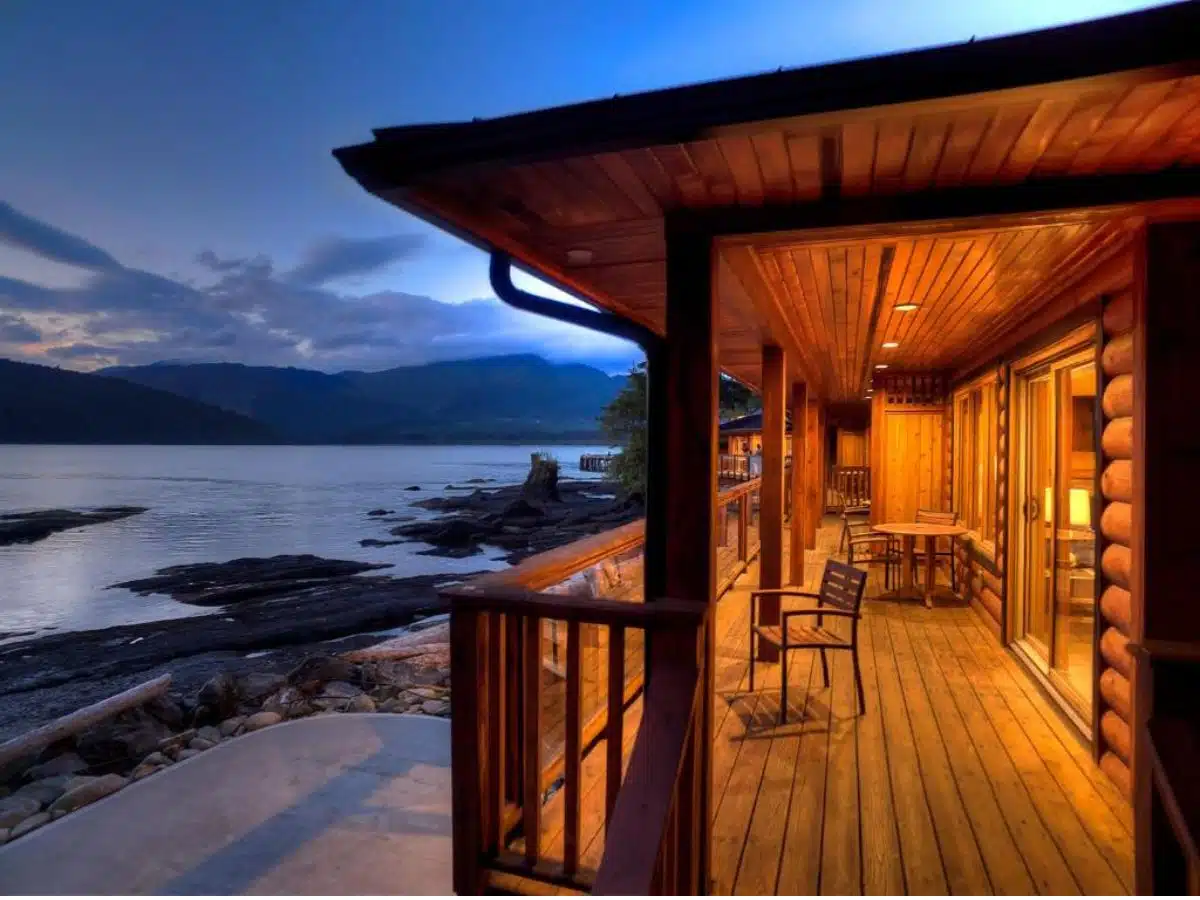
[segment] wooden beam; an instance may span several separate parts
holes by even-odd
[[[760,500],[760,587],[767,589],[781,588],[783,584],[782,552],[783,548],[784,466],[787,390],[786,360],[783,350],[775,345],[765,344],[762,349],[762,457],[763,467]],[[761,600],[759,606],[760,620],[763,624],[774,625],[779,623],[779,597],[768,597]],[[759,642],[759,660],[774,663],[778,658],[778,650],[766,642]]]
[[[820,479],[820,433],[819,422],[820,404],[818,399],[810,394],[807,398],[804,421],[805,461],[805,518],[804,527],[806,548],[811,550],[816,548],[816,535],[819,516],[816,511],[823,500]]]
[[[718,379],[717,355],[718,313],[715,286],[715,258],[710,234],[671,225],[667,230],[666,341],[649,358],[649,410],[645,577],[647,602],[665,598],[705,606],[716,602],[716,543]],[[654,690],[655,669],[677,671],[680,664],[699,665],[697,651],[703,654],[704,696],[711,697],[715,650],[713,629],[708,627],[698,648],[694,633],[685,629],[647,635],[647,691]],[[701,892],[706,894],[710,875],[712,703],[703,702],[697,723],[701,752],[694,757],[699,773],[680,773],[681,784],[693,777],[697,792],[692,808],[698,820],[699,845],[694,854],[705,880]]]
[[[789,584],[803,586],[805,573],[804,564],[806,532],[805,523],[807,518],[806,489],[807,468],[806,463],[807,444],[805,437],[807,398],[807,384],[796,383],[792,385],[790,400],[791,417],[793,424],[792,453],[792,513],[790,523],[790,561]]]
[[[1200,197],[1200,170],[1188,167],[1150,174],[1114,175],[1038,179],[999,187],[965,187],[885,196],[825,197],[803,204],[755,207],[714,207],[701,210],[683,210],[669,214],[669,218],[685,218],[716,237],[729,239],[789,231],[802,241],[812,237],[877,238],[886,233],[901,236],[959,229],[980,217],[994,218],[998,225],[1039,223],[1054,224],[1061,214],[1084,209],[1095,219],[1107,219],[1116,214],[1133,212],[1138,205],[1182,198]]]

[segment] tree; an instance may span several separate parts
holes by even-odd
[[[600,420],[602,430],[611,443],[622,447],[621,452],[614,458],[610,472],[628,492],[644,494],[647,456],[646,420],[647,402],[647,375],[645,362],[635,365],[628,375],[627,384],[603,411]],[[719,380],[719,416],[724,419],[747,414],[762,408],[759,399],[749,388],[723,374]]]

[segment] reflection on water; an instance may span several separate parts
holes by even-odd
[[[408,505],[416,499],[443,495],[447,485],[488,477],[502,484],[522,481],[533,450],[550,451],[560,460],[563,477],[596,477],[578,472],[579,455],[599,448],[483,446],[437,447],[112,447],[0,446],[0,511],[114,505],[148,506],[147,514],[58,534],[36,544],[0,547],[0,632],[50,628],[72,630],[206,613],[163,597],[138,597],[122,590],[103,590],[107,584],[144,576],[169,565],[288,553],[306,553],[395,564],[394,575],[409,575],[475,571],[503,564],[482,555],[461,560],[415,555],[422,545],[408,544],[364,549],[357,542],[364,538],[387,538],[388,525],[365,517],[368,510],[382,506],[402,514],[429,515]]]

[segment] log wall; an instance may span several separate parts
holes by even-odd
[[[1102,770],[1128,795],[1133,758],[1131,685],[1132,661],[1127,647],[1132,630],[1132,564],[1131,539],[1134,495],[1132,473],[1134,423],[1133,356],[1134,308],[1132,289],[1105,298],[1102,310],[1103,343],[1100,355],[1100,377],[1102,420],[1101,449],[1103,457],[1100,479],[1100,587],[1097,666],[1096,748]]]

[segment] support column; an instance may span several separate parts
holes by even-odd
[[[803,383],[792,384],[790,399],[790,409],[792,424],[792,510],[789,529],[790,547],[789,584],[800,587],[805,583],[804,558],[807,514],[806,493],[806,447],[805,431],[807,396],[807,385]]]
[[[775,589],[783,586],[783,567],[784,449],[786,429],[786,360],[781,347],[765,344],[762,349],[762,451],[763,469],[760,499],[760,588]],[[759,620],[762,624],[778,625],[780,616],[779,597],[767,597],[759,601]],[[774,663],[778,658],[778,649],[760,641],[758,659]]]
[[[649,360],[649,413],[646,530],[644,576],[646,601],[665,597],[704,604],[715,604],[718,405],[717,330],[713,244],[711,235],[691,229],[686,221],[668,220],[666,231],[666,340]],[[681,841],[681,852],[695,855],[687,868],[700,874],[699,893],[708,894],[711,869],[711,792],[712,702],[703,702],[697,723],[695,747],[679,776],[681,785],[690,784],[691,792],[680,788],[680,824],[690,829],[694,841]],[[654,697],[656,668],[701,664],[703,692],[710,699],[713,692],[714,641],[711,614],[701,643],[668,632],[646,637],[646,700]]]
[[[807,515],[806,528],[806,545],[808,549],[816,549],[816,536],[824,510],[824,427],[825,421],[824,408],[816,397],[809,396],[807,401],[805,426],[806,448]]]

